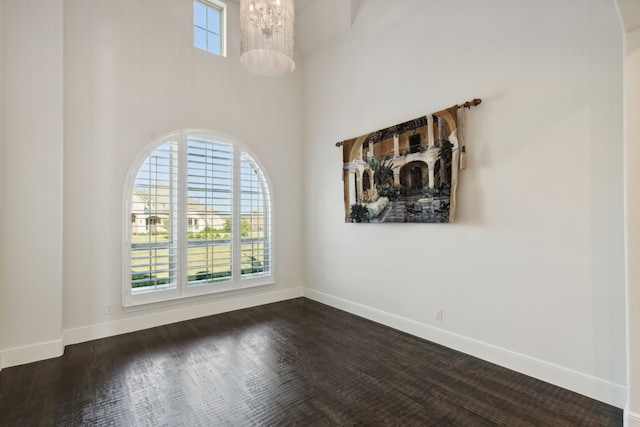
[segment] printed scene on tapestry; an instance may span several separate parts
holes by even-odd
[[[451,223],[455,220],[456,192],[459,181],[459,170],[466,168],[466,149],[464,139],[464,123],[465,109],[479,104],[482,100],[476,99],[437,112],[338,143],[343,149],[343,167],[345,222],[399,223]]]

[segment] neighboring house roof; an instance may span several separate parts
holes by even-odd
[[[170,210],[171,200],[171,194],[169,186],[155,186],[157,187],[145,188],[134,188],[133,190],[132,199],[133,203],[141,203],[147,206],[152,205],[151,212],[167,212]],[[197,199],[192,198],[188,198],[188,210],[191,212],[195,212],[203,215],[211,215],[221,217],[220,213],[212,206],[200,203]]]
[[[188,198],[188,211],[211,215],[211,214],[215,215],[219,215],[219,212],[211,206],[202,204],[197,200],[192,198]]]

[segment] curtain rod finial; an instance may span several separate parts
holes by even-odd
[[[471,101],[465,102],[466,103],[462,104],[462,107],[471,109],[470,108],[481,104],[482,102],[482,100],[478,98],[476,98]]]

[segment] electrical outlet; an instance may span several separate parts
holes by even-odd
[[[105,314],[111,314],[113,313],[112,308],[112,304],[106,304],[105,307]]]
[[[435,319],[439,321],[442,321],[443,319],[443,312],[442,308],[436,308],[435,313]]]

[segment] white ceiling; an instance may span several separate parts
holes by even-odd
[[[296,49],[299,54],[304,57],[349,30],[356,18],[360,9],[367,0],[296,0]],[[640,28],[640,0],[613,0],[617,8],[624,31],[631,31]],[[240,0],[231,0],[238,4]]]
[[[349,28],[349,7],[350,1],[346,0],[296,0],[297,15],[296,20],[296,50],[303,56],[309,54]]]
[[[619,15],[622,23],[623,29],[627,32],[635,30],[640,28],[640,0],[615,0]]]
[[[304,56],[312,52],[350,29],[363,5],[367,0],[296,0],[296,41],[297,51]]]
[[[303,56],[313,51],[349,29],[360,7],[367,0],[295,0],[296,13],[295,38],[297,52]],[[239,5],[240,0],[229,0]]]

